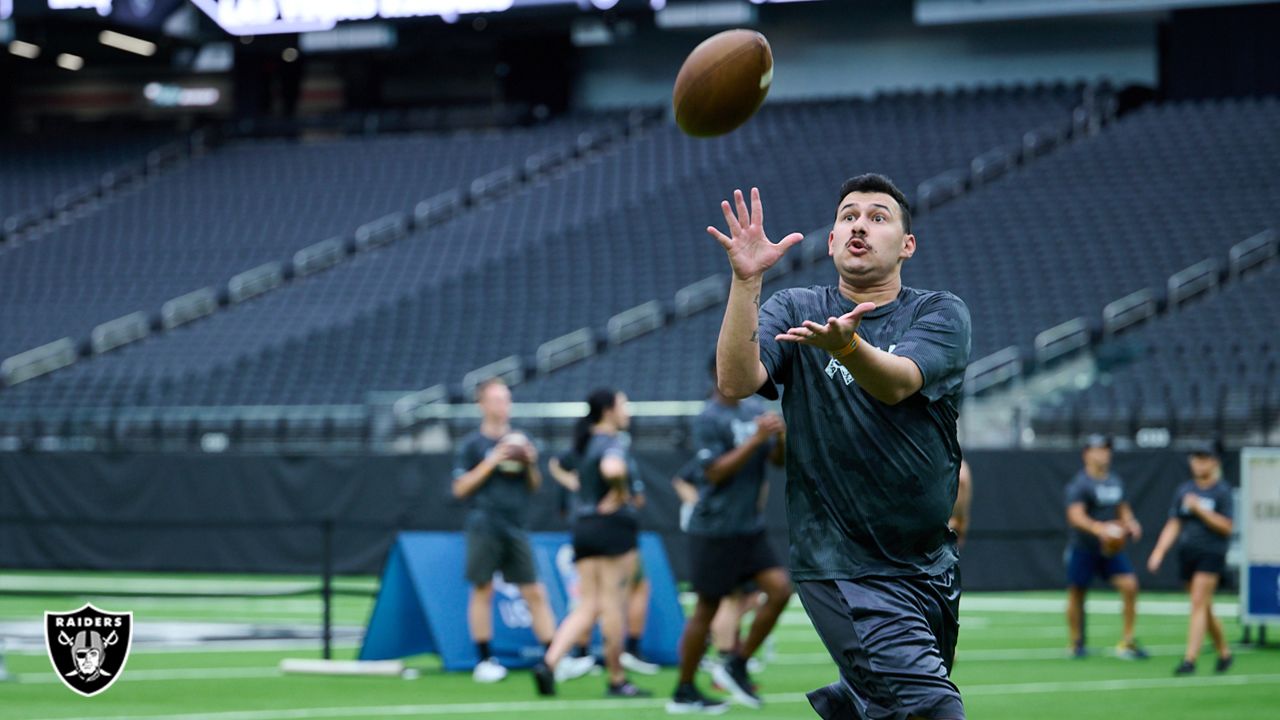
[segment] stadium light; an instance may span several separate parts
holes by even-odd
[[[34,44],[18,40],[15,40],[9,43],[8,49],[11,54],[29,59],[34,59],[38,58],[41,52],[41,48]]]
[[[103,17],[107,17],[111,15],[113,10],[113,0],[48,0],[47,6],[51,10],[73,10],[88,9],[96,11],[99,16]]]
[[[152,42],[110,30],[105,30],[99,33],[98,40],[103,45],[139,55],[149,57],[154,55],[158,47]]]
[[[68,53],[62,53],[57,56],[55,61],[58,66],[69,71],[78,71],[84,66],[84,60],[82,57]]]

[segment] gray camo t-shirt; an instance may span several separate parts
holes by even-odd
[[[771,380],[758,392],[768,398],[777,398],[777,384],[786,388],[781,400],[787,425],[787,511],[790,535],[790,567],[796,580],[847,579],[868,576],[935,575],[957,563],[954,536],[946,526],[956,497],[961,450],[955,433],[959,402],[970,349],[970,315],[963,301],[951,293],[903,288],[896,299],[865,315],[858,330],[861,341],[916,362],[925,380],[920,391],[896,405],[886,405],[865,392],[841,363],[819,348],[775,341],[774,336],[807,320],[821,321],[851,312],[855,305],[832,286],[779,290],[760,308],[760,356]]]

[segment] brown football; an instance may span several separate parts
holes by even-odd
[[[673,101],[676,123],[687,134],[696,137],[711,137],[725,134],[741,126],[759,109],[768,92],[773,78],[773,59],[769,43],[763,35],[752,30],[736,29],[718,33],[699,44],[690,54],[681,67],[674,86]]]

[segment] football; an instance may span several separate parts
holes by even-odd
[[[500,444],[517,445],[519,458],[513,458],[499,462],[497,467],[502,473],[514,473],[521,472],[527,464],[531,456],[532,444],[528,437],[522,433],[509,433],[500,440]]]
[[[1125,528],[1117,522],[1109,522],[1105,524],[1103,535],[1100,539],[1102,554],[1106,556],[1112,556],[1120,552],[1124,547],[1127,541],[1128,534]]]
[[[686,134],[696,137],[713,137],[728,133],[739,127],[755,114],[763,102],[771,86],[773,74],[773,59],[769,43],[763,35],[752,30],[736,29],[716,34],[699,44],[685,60],[676,79],[673,94],[673,104],[676,123]]]

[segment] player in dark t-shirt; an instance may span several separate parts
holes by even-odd
[[[607,685],[606,694],[611,697],[637,698],[652,695],[629,681],[620,660],[623,651],[625,594],[635,570],[638,539],[638,522],[630,503],[638,473],[628,445],[621,436],[629,425],[630,417],[626,395],[611,389],[599,389],[588,395],[588,415],[579,421],[573,449],[578,486],[571,503],[572,539],[581,596],[579,604],[560,624],[542,660],[534,669],[535,688],[540,695],[556,694],[556,671],[572,647],[599,620],[604,638]]]
[[[687,528],[691,557],[692,585],[698,600],[682,634],[678,683],[669,708],[672,713],[717,711],[719,705],[702,695],[692,683],[706,650],[707,636],[721,602],[751,580],[767,598],[757,611],[746,639],[711,670],[714,680],[740,704],[759,708],[760,701],[746,664],[771,631],[793,592],[789,576],[776,557],[766,534],[760,501],[767,463],[781,464],[785,457],[785,423],[757,398],[731,399],[716,391],[694,422],[694,437],[701,480],[698,500]]]
[[[1231,666],[1233,658],[1220,621],[1213,613],[1212,600],[1225,566],[1225,558],[1233,529],[1234,501],[1231,489],[1221,478],[1220,448],[1214,443],[1204,443],[1193,450],[1189,457],[1191,480],[1183,483],[1175,491],[1166,524],[1148,561],[1148,569],[1153,573],[1158,571],[1166,555],[1176,541],[1178,548],[1179,574],[1192,597],[1186,652],[1175,673],[1181,676],[1194,673],[1206,629],[1212,637],[1218,657],[1215,668],[1218,673],[1224,672]]]
[[[787,427],[786,491],[791,573],[806,610],[840,672],[840,681],[808,694],[813,707],[823,718],[912,717],[955,720],[965,717],[960,693],[949,677],[958,631],[959,583],[955,537],[947,525],[956,497],[961,452],[955,427],[970,347],[970,319],[966,304],[950,293],[904,287],[901,267],[918,249],[905,196],[886,177],[864,174],[846,182],[837,196],[835,222],[826,242],[839,279],[835,286],[783,289],[760,305],[764,272],[803,237],[793,233],[776,245],[765,237],[759,192],[752,189],[750,210],[740,190],[722,208],[730,234],[707,228],[726,251],[734,275],[717,347],[718,387],[727,396],[780,396]]]
[[[532,494],[541,484],[536,447],[522,434],[513,432],[510,423],[511,392],[501,380],[490,380],[476,387],[476,399],[483,416],[480,428],[462,440],[455,452],[452,491],[455,497],[468,499],[471,506],[465,521],[466,555],[465,577],[472,587],[468,611],[468,625],[480,659],[472,675],[477,682],[496,682],[506,676],[506,670],[491,656],[493,592],[492,578],[499,569],[505,581],[517,586],[529,607],[535,636],[544,644],[551,641],[554,624],[545,589],[537,579],[532,552],[525,530],[527,510]]]
[[[1102,435],[1091,435],[1082,452],[1083,467],[1067,486],[1065,493],[1066,518],[1069,528],[1070,538],[1065,557],[1068,585],[1068,604],[1067,615],[1072,657],[1087,658],[1085,635],[1085,598],[1095,574],[1110,582],[1122,597],[1122,639],[1115,649],[1118,658],[1133,660],[1147,659],[1148,654],[1135,639],[1136,613],[1139,584],[1131,563],[1121,547],[1129,540],[1140,540],[1142,530],[1126,498],[1123,480],[1111,472],[1112,449],[1110,439]]]

